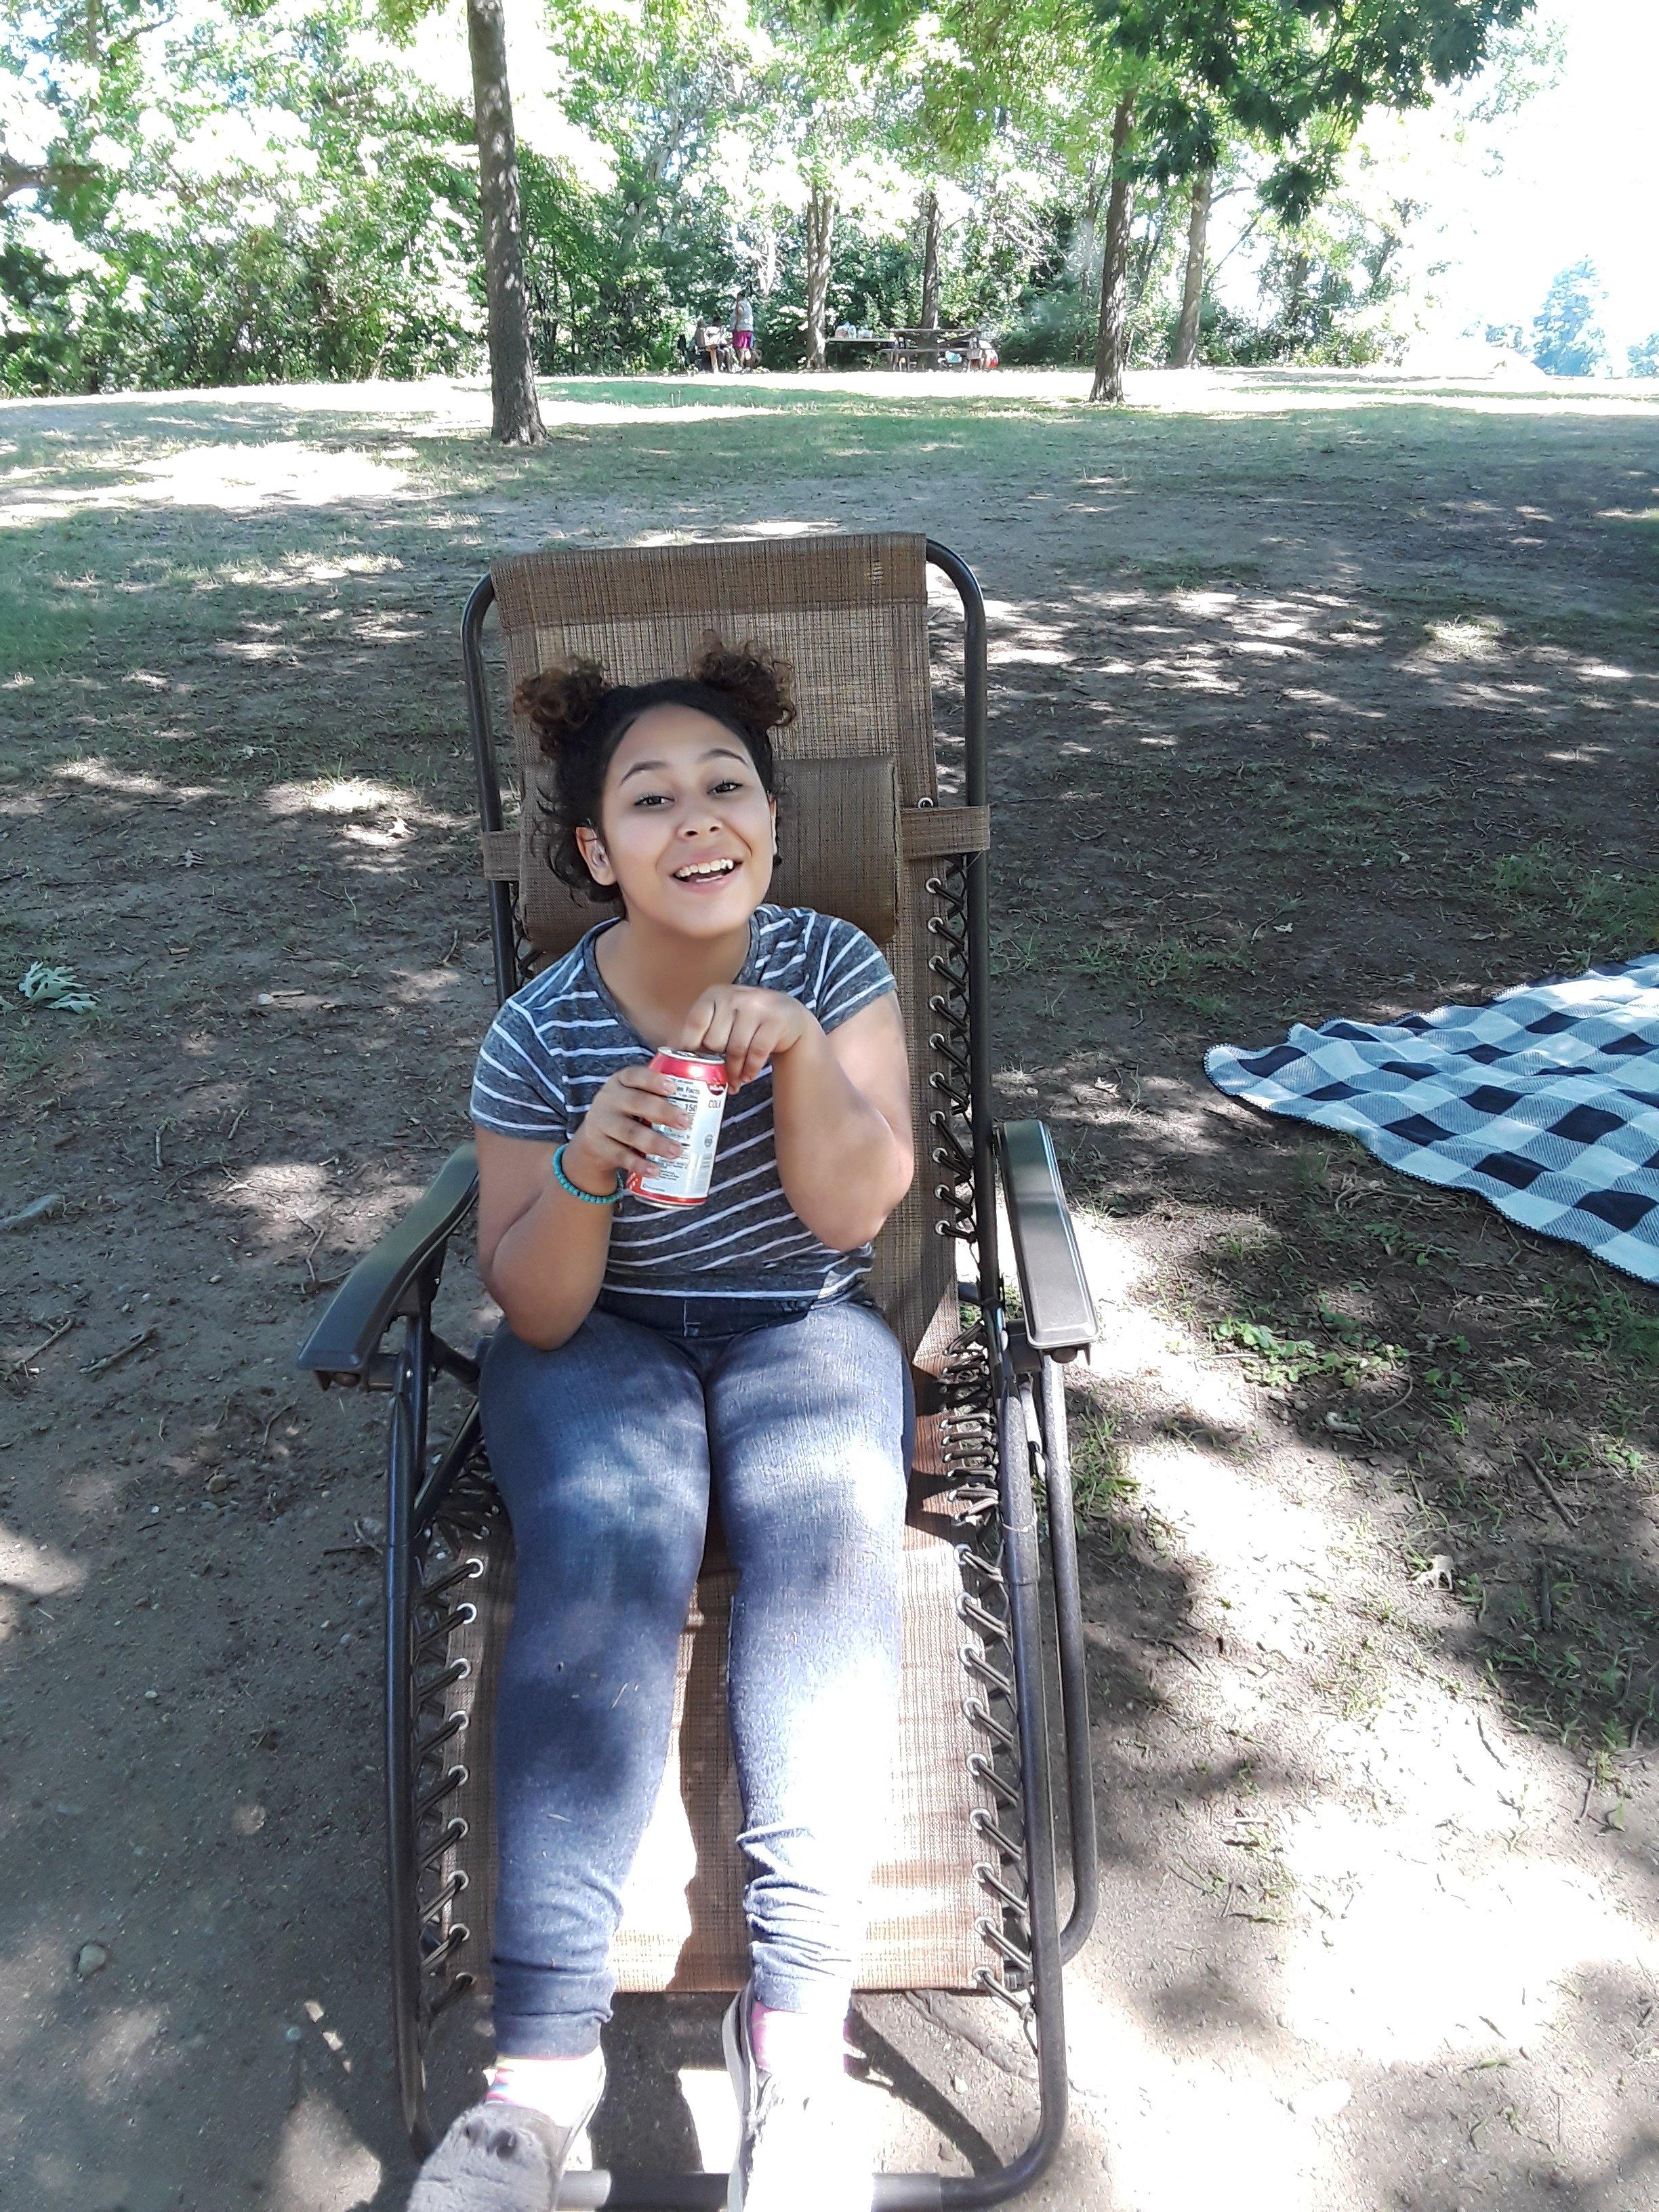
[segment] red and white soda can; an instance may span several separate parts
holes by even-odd
[[[649,1206],[670,1210],[701,1205],[708,1194],[727,1089],[725,1060],[690,1051],[660,1050],[652,1058],[651,1068],[673,1078],[672,1102],[692,1111],[690,1126],[684,1131],[684,1150],[675,1160],[653,1162],[647,1169],[633,1170],[627,1178],[626,1190]]]

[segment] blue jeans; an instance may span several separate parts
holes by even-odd
[[[712,1490],[738,1581],[731,1616],[728,1711],[744,1811],[745,1901],[757,1997],[769,2007],[842,2015],[849,2002],[870,1863],[880,1836],[897,1701],[901,1556],[912,1413],[907,1361],[880,1316],[866,1304],[655,1300],[605,1296],[568,1341],[551,1352],[529,1348],[502,1325],[484,1358],[480,1401],[489,1462],[514,1524],[518,1564],[517,1603],[500,1686],[495,1743],[499,1869],[494,1960],[495,2044],[501,2056],[578,2056],[594,2049],[615,1989],[608,1959],[623,1888],[661,1784],[672,1718],[678,1647],[702,1552]]]

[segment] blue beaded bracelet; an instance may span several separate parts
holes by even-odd
[[[611,1194],[598,1194],[588,1192],[575,1185],[565,1174],[562,1163],[567,1146],[562,1145],[556,1150],[553,1158],[553,1169],[556,1182],[566,1193],[586,1203],[601,1206],[614,1205],[622,1193],[625,1180],[623,1171],[617,1170],[616,1187]]]

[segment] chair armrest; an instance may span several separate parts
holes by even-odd
[[[478,1188],[476,1147],[470,1142],[457,1148],[421,1197],[356,1267],[337,1290],[296,1357],[299,1369],[316,1373],[325,1388],[334,1379],[349,1382],[364,1380],[388,1327],[402,1308],[410,1285],[430,1264],[473,1204]]]
[[[1069,1356],[1093,1343],[1097,1333],[1095,1305],[1065,1200],[1052,1141],[1045,1124],[1035,1119],[1003,1123],[996,1133],[1000,1167],[1024,1310],[1024,1331],[1033,1347],[1042,1353]]]

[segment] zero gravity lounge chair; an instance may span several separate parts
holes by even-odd
[[[1060,1966],[1087,1937],[1096,1901],[1095,1832],[1062,1365],[1094,1339],[1095,1317],[1045,1127],[1033,1120],[993,1127],[988,1001],[986,659],[983,605],[971,570],[947,550],[910,534],[535,554],[503,559],[471,595],[462,632],[499,998],[506,999],[599,916],[551,875],[534,836],[543,765],[527,725],[515,729],[514,821],[506,825],[483,652],[487,613],[497,613],[508,686],[574,653],[633,683],[683,672],[707,630],[762,642],[793,665],[799,719],[780,740],[781,857],[770,897],[841,915],[868,933],[895,969],[912,1057],[918,1174],[879,1238],[871,1290],[911,1358],[919,1409],[906,1549],[901,1729],[892,1811],[879,1852],[860,1988],[964,1992],[1013,2011],[1035,2051],[1037,2095],[1029,2142],[1010,2163],[974,2174],[884,2173],[878,2209],[988,2205],[1018,2195],[1052,2159],[1066,2124]],[[472,1147],[465,1145],[338,1290],[299,1357],[318,1379],[389,1394],[386,1774],[393,2033],[404,2121],[417,2150],[428,2147],[426,2051],[441,2014],[489,1980],[495,1869],[490,1748],[496,1662],[512,1616],[513,1544],[479,1435],[477,1361],[437,1335],[432,1311],[449,1239],[467,1222],[477,1189]],[[732,1991],[748,1976],[738,1792],[725,1723],[724,1650],[732,1577],[713,1536],[682,1642],[676,1718],[664,1786],[629,1887],[614,1958],[621,1991]],[[927,586],[930,563],[954,586],[965,618],[963,804],[940,803],[931,708]],[[724,2175],[568,2172],[562,2205],[712,2208],[726,2204]],[[1071,1903],[1061,1920],[1050,1741],[1060,1744]],[[1012,1313],[997,1244],[1000,1186],[1020,1291]],[[1042,1486],[1053,1607],[1043,1608],[1036,1487]],[[465,1410],[441,1423],[434,1407],[439,1380]],[[1045,1680],[1059,1684],[1059,1728],[1050,1730]]]

